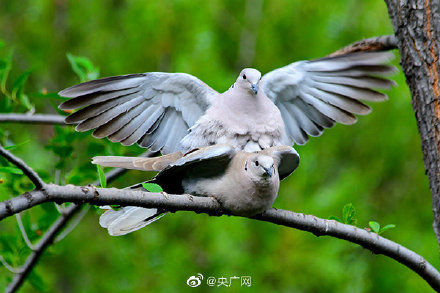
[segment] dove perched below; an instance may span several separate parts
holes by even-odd
[[[160,171],[152,181],[160,185],[165,192],[175,194],[190,194],[198,196],[212,196],[219,202],[223,209],[237,215],[252,216],[272,207],[278,193],[280,181],[292,173],[297,167],[299,163],[299,155],[292,147],[284,146],[273,147],[254,153],[239,151],[228,145],[215,145],[198,149],[184,155],[180,152],[153,158],[125,157],[111,157],[104,156],[94,157],[92,163],[104,166],[150,171]],[[109,234],[115,236],[123,235],[139,229],[160,218],[160,212],[156,209],[150,209],[128,206],[116,211],[108,210],[100,217],[100,225],[108,229]]]
[[[197,78],[189,74],[153,72],[110,77],[87,82],[62,90],[59,95],[71,98],[58,106],[64,110],[82,108],[65,119],[66,123],[78,123],[76,131],[85,131],[94,129],[93,136],[128,145],[136,143],[153,151],[160,151],[165,154],[181,151],[186,152],[195,148],[217,144],[228,144],[239,150],[253,152],[279,145],[305,144],[311,136],[320,136],[325,128],[330,128],[337,122],[344,124],[354,124],[358,119],[354,116],[368,114],[372,109],[360,101],[382,101],[387,99],[386,95],[375,90],[390,88],[395,82],[384,77],[394,72],[396,68],[387,64],[394,55],[390,52],[362,52],[308,61],[300,61],[272,71],[262,76],[258,70],[250,68],[243,69],[234,84],[225,93],[219,93]]]

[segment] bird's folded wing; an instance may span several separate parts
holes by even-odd
[[[365,115],[372,111],[370,107],[360,102],[360,100],[371,101],[382,101],[387,99],[386,95],[375,90],[378,89],[387,89],[396,84],[392,81],[383,77],[396,72],[396,68],[387,64],[393,57],[393,53],[385,52],[370,52],[368,53],[354,53],[340,56],[323,58],[311,61],[302,61],[293,63],[265,74],[262,79],[262,87],[265,93],[275,104],[279,109],[285,123],[288,140],[285,144],[305,144],[308,140],[308,135],[315,136],[321,135],[324,128],[330,128],[337,122],[344,124],[353,124],[358,120],[353,114]]]
[[[289,146],[277,146],[271,147],[260,151],[261,154],[265,154],[275,158],[277,158],[277,163],[279,176],[280,180],[282,180],[287,177],[296,170],[298,166],[300,161],[300,157],[296,150]]]
[[[211,146],[204,147],[191,151],[162,170],[155,178],[156,182],[161,182],[163,179],[172,178],[181,174],[187,174],[191,173],[191,176],[195,178],[200,176],[204,177],[208,177],[223,173],[226,169],[230,161],[236,152],[234,148],[225,144],[219,144]]]
[[[134,74],[112,77],[86,82],[66,89],[60,92],[60,96],[72,98],[58,106],[64,110],[82,108],[66,118],[66,123],[78,123],[75,130],[84,131],[95,129],[93,135],[98,138],[108,137],[112,142],[120,142],[124,145],[131,145],[136,143],[153,151],[161,151],[165,154],[177,151],[180,140],[187,134],[188,128],[192,126],[210,105],[212,100],[218,93],[194,76],[182,73],[167,73],[153,72],[141,74]]]

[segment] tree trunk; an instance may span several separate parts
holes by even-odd
[[[440,245],[440,145],[439,141],[440,133],[440,86],[439,81],[440,71],[439,52],[440,32],[440,4],[438,0],[385,0],[387,4],[389,13],[398,42],[398,47],[401,54],[401,64],[412,95],[412,105],[416,115],[418,129],[420,134],[426,172],[429,178],[432,196],[434,219],[433,228]]]

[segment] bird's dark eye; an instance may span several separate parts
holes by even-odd
[[[257,160],[255,163],[256,166],[259,166],[259,162]]]
[[[244,78],[242,79],[246,79],[246,75],[244,73],[242,77]]]

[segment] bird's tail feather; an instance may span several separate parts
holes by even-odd
[[[97,156],[92,158],[92,163],[95,164],[107,167],[118,167],[127,169],[131,169],[147,171],[160,171],[162,170],[182,157],[184,155],[180,152],[170,154],[152,158],[136,157],[110,156]]]
[[[140,229],[163,217],[166,213],[159,212],[156,208],[144,208],[131,206],[127,206],[117,210],[110,209],[100,216],[99,222],[102,227],[107,229],[109,234],[112,236],[119,236],[127,234]]]

